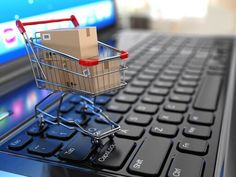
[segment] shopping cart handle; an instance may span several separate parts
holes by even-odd
[[[51,23],[60,22],[67,21],[71,21],[75,27],[79,26],[79,23],[74,15],[70,15],[72,16],[69,18],[58,19],[46,20],[40,21],[24,22],[19,21],[21,20],[16,20],[16,25],[18,29],[22,34],[26,32],[25,28],[23,27],[33,25],[44,24]]]
[[[123,61],[123,59],[127,59],[128,57],[128,52],[126,51],[121,51],[120,57]]]
[[[79,64],[83,66],[93,66],[98,65],[99,61],[98,58],[94,58],[92,59],[81,59],[79,60]]]

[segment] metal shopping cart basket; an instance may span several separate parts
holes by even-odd
[[[128,52],[123,51],[98,41],[99,58],[91,60],[76,58],[65,53],[47,47],[41,44],[41,38],[37,32],[31,37],[28,36],[24,26],[43,24],[58,22],[71,21],[76,28],[80,25],[74,15],[69,18],[59,19],[30,22],[21,22],[20,20],[16,20],[16,24],[25,41],[26,48],[31,65],[36,84],[38,88],[51,90],[51,93],[49,94],[35,106],[35,116],[39,121],[39,127],[43,127],[46,123],[60,125],[70,129],[75,129],[92,138],[93,142],[98,143],[102,139],[108,137],[112,138],[116,132],[120,130],[120,126],[114,122],[106,115],[102,109],[95,104],[96,96],[107,92],[122,88],[127,84],[124,79],[125,70],[127,69],[124,59],[128,58]],[[60,114],[60,109],[62,105],[63,99],[65,99],[67,95],[72,94],[79,93],[82,101],[80,103],[81,109],[84,116],[89,112],[102,119],[107,123],[108,128],[101,130],[91,130],[84,128],[80,121],[67,119]],[[47,109],[43,109],[39,106],[46,103],[46,101],[56,93],[61,93],[58,102],[57,115],[52,115]],[[60,78],[52,77],[53,73],[60,76],[63,74],[67,76],[67,79],[79,79],[78,83],[83,83],[87,84],[87,87],[78,85],[78,86],[71,85],[70,82],[64,83],[60,82]],[[97,67],[101,67],[106,64],[107,66],[107,62],[113,62],[117,67],[99,72],[93,72],[92,68]],[[109,87],[98,90],[91,89],[95,83],[98,84],[104,81],[111,83]],[[119,78],[114,85],[114,77]],[[50,57],[50,62],[46,59]]]

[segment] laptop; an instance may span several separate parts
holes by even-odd
[[[22,177],[26,176],[49,177],[107,176],[114,177],[118,176],[131,177],[141,176],[178,177],[232,177],[236,174],[234,165],[236,160],[235,153],[235,120],[233,116],[235,112],[234,106],[235,84],[235,48],[234,37],[177,35],[156,33],[151,31],[125,30],[118,29],[117,22],[116,6],[114,0],[87,1],[83,0],[51,1],[42,0],[38,1],[18,1],[17,4],[11,0],[2,2],[1,11],[5,15],[1,18],[0,69],[0,176],[11,176]],[[126,63],[128,67],[124,77],[127,82],[126,87],[115,91],[105,93],[96,97],[96,104],[108,115],[110,119],[121,126],[121,130],[115,134],[112,139],[104,139],[98,144],[94,144],[89,137],[78,131],[47,123],[41,129],[34,115],[35,105],[48,95],[50,91],[36,87],[22,37],[15,25],[15,20],[30,21],[69,17],[72,13],[77,17],[81,26],[97,26],[99,40],[123,50],[128,50],[129,58]],[[72,120],[81,117],[81,94],[71,94],[63,102],[59,114],[68,115]],[[58,23],[28,28],[29,34],[52,28],[62,28],[73,27],[68,22]],[[104,128],[105,122],[97,117],[88,113],[86,127]],[[53,103],[49,108],[52,114],[56,111]]]

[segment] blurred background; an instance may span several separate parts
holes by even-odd
[[[125,28],[129,28],[150,29],[161,32],[189,33],[192,34],[211,34],[232,35],[236,34],[236,0],[117,0],[117,7],[120,20],[120,25]]]

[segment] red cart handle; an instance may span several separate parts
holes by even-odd
[[[23,27],[26,26],[32,25],[43,24],[51,23],[60,22],[67,21],[71,21],[75,27],[79,26],[79,23],[74,15],[70,15],[72,16],[69,18],[58,19],[46,20],[42,21],[26,22],[21,22],[20,20],[16,20],[16,25],[18,29],[22,34],[26,32],[25,28]]]

